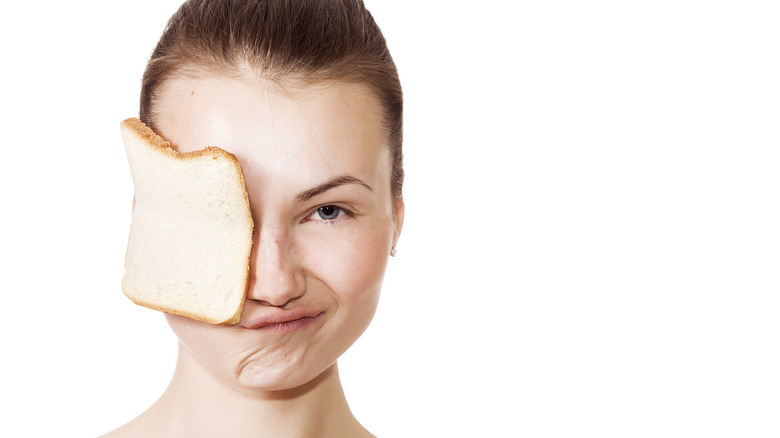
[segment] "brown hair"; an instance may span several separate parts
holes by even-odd
[[[391,188],[394,196],[400,196],[403,178],[402,161],[402,91],[396,68],[380,30],[361,0],[187,0],[171,18],[147,65],[142,82],[140,109],[140,119],[153,128],[155,120],[154,108],[158,94],[168,79],[178,74],[202,71],[231,75],[254,74],[277,83],[312,83],[335,80],[363,84],[375,93],[384,111],[387,140],[393,158]]]

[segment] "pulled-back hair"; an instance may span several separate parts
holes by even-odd
[[[400,197],[403,177],[402,164],[402,91],[396,68],[380,30],[361,0],[187,0],[171,18],[149,61],[143,77],[140,104],[140,119],[154,129],[155,123],[155,103],[166,82],[176,75],[201,72],[238,76],[253,75],[278,84],[310,84],[333,80],[365,85],[375,94],[384,111],[386,137],[392,156],[392,193]]]

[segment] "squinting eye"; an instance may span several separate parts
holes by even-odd
[[[333,220],[339,217],[343,210],[337,206],[331,205],[320,207],[316,210],[316,214],[323,220]]]

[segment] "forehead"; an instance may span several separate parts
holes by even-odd
[[[159,96],[155,110],[155,128],[161,136],[172,143],[177,150],[185,152],[216,146],[235,154],[245,170],[253,170],[267,174],[282,173],[292,168],[316,178],[325,178],[334,173],[359,173],[368,178],[372,174],[389,172],[389,150],[384,145],[383,117],[380,105],[371,92],[363,86],[338,82],[315,84],[289,89],[265,82],[215,76],[177,77],[167,82]]]

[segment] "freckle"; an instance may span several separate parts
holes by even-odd
[[[194,96],[195,92],[194,89],[191,93],[191,96]]]

